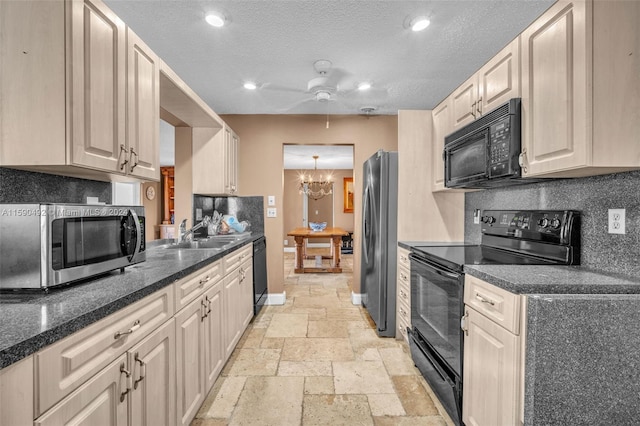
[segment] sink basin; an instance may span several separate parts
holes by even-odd
[[[187,241],[180,243],[175,243],[166,245],[165,248],[170,249],[221,249],[225,248],[231,244],[231,242],[227,240],[227,241],[207,239],[208,240],[203,240]]]

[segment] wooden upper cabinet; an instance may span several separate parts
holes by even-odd
[[[70,96],[72,163],[108,171],[118,171],[128,159],[126,144],[126,42],[126,31],[124,22],[101,3],[86,0],[81,2],[75,1],[69,3],[71,16],[70,23],[70,70],[71,89]]]
[[[0,165],[83,177],[126,176],[147,180],[159,180],[159,60],[101,0],[80,1],[22,2],[0,2],[0,45],[4,60],[0,64],[0,136]],[[26,25],[27,22],[38,22],[38,25]]]
[[[445,190],[444,181],[444,162],[443,158],[444,142],[444,138],[453,131],[451,116],[451,101],[452,97],[448,97],[432,111],[433,128],[432,176],[432,192]]]
[[[451,96],[452,120],[453,132],[503,104],[512,98],[520,97],[520,40],[516,38],[491,59],[477,72],[454,91]]]
[[[127,173],[142,178],[159,180],[159,61],[157,57],[134,32],[127,28],[128,55],[127,73],[128,91],[127,123],[128,135],[129,161],[127,165]]]
[[[239,137],[225,123],[222,128],[193,128],[193,139],[192,163],[193,171],[193,193],[204,195],[238,195],[238,159]]]
[[[523,176],[573,177],[595,175],[640,168],[640,101],[637,95],[640,91],[640,40],[636,29],[640,23],[640,2],[599,2],[575,0],[557,2],[522,33],[522,146]]]

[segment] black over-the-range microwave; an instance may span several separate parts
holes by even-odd
[[[445,137],[444,150],[443,154],[445,175],[445,186],[449,188],[487,188],[534,182],[534,180],[521,180],[521,168],[519,164],[519,158],[521,151],[521,98],[513,98],[506,103],[477,119],[468,125]]]

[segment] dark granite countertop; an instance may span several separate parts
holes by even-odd
[[[116,271],[83,282],[60,288],[52,288],[48,294],[40,291],[20,292],[0,292],[0,368],[4,368],[73,333],[159,290],[221,258],[243,246],[261,238],[263,233],[251,235],[230,245],[225,249],[176,250],[157,247],[159,243],[151,242],[147,245],[147,261],[125,268],[124,274]]]

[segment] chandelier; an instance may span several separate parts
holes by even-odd
[[[301,172],[299,176],[300,181],[299,190],[299,194],[305,194],[310,198],[314,200],[318,200],[333,193],[333,183],[331,174],[324,176],[320,175],[316,177],[318,155],[313,155],[314,163],[314,168],[313,172]]]

